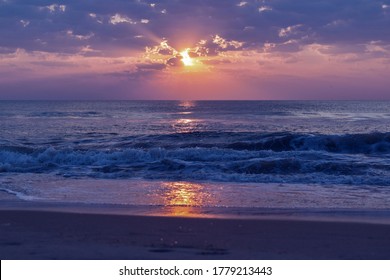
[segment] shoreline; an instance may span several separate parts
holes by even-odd
[[[339,222],[367,223],[374,224],[385,224],[390,225],[390,209],[342,208],[291,208],[237,207],[208,207],[169,205],[137,205],[115,204],[80,203],[68,202],[28,201],[16,198],[11,196],[5,197],[0,197],[1,200],[0,211],[8,210],[25,211],[36,211],[66,213],[109,215],[138,216],[165,217],[198,218],[252,220],[271,220],[304,221]]]
[[[344,220],[302,219],[289,215],[263,216],[254,218],[226,217],[222,218],[210,217],[189,217],[159,216],[125,213],[105,213],[67,212],[60,209],[38,209],[30,206],[23,209],[15,207],[1,207],[0,212],[0,259],[7,259],[338,259],[390,259],[390,224],[359,222],[353,220]]]

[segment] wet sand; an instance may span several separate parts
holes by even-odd
[[[140,216],[105,214],[69,213],[52,211],[4,209],[0,211],[0,259],[7,259],[207,259],[390,259],[390,225],[349,221],[309,221],[292,219],[288,217],[275,219],[197,218]]]

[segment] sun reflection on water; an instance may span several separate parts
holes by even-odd
[[[168,182],[162,184],[162,192],[163,203],[166,208],[167,214],[177,216],[196,216],[200,214],[200,207],[208,206],[213,204],[213,199],[210,193],[206,191],[203,185],[195,183],[185,182]]]
[[[178,114],[185,115],[194,113],[192,111],[192,109],[196,106],[196,102],[194,101],[180,101],[178,105],[179,109],[178,107],[179,110]]]
[[[172,124],[173,129],[178,133],[188,133],[196,131],[199,125],[199,120],[190,117],[193,113],[192,109],[196,106],[196,102],[194,101],[180,101],[178,104],[178,110],[177,114],[180,115],[185,115],[185,117],[181,118],[175,119]]]
[[[196,106],[196,102],[194,101],[180,101],[178,105],[180,107],[182,108],[180,109],[186,110],[190,109]]]

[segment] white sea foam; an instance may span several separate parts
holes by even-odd
[[[372,191],[373,196],[378,189],[390,187],[390,102],[276,102],[221,102],[138,101],[124,102],[2,102],[0,104],[0,177],[23,175],[29,177],[37,174],[54,175],[65,180],[85,178],[92,180],[114,179],[118,180],[139,178],[147,180],[182,181],[205,181],[216,184],[220,182],[236,184],[239,188],[241,183],[298,184],[313,184],[314,188],[324,186],[354,186]]]
[[[52,147],[35,151],[28,153],[8,150],[0,151],[0,171],[21,173],[34,172],[54,172],[71,176],[85,176],[100,178],[126,178],[138,177],[158,179],[185,179],[243,182],[265,182],[316,183],[382,185],[390,185],[389,156],[366,156],[354,153],[350,154],[336,153],[320,150],[291,150],[283,151],[261,150],[244,150],[241,145],[239,149],[213,147],[209,148],[196,147],[192,148],[158,148],[142,149],[128,148],[109,150],[104,149],[90,150],[60,149]]]

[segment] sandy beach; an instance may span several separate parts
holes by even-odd
[[[288,219],[270,219],[198,218],[140,216],[123,215],[70,213],[35,210],[2,209],[0,213],[0,259],[7,259],[390,259],[390,225],[382,224],[332,221],[308,221]]]
[[[91,1],[0,1],[0,260],[337,260],[390,260],[390,0],[328,1],[301,1],[297,6],[286,0],[184,1],[135,0]],[[327,267],[332,277],[343,278],[335,271]],[[60,269],[49,277],[61,276]],[[287,278],[300,275],[289,271]]]

